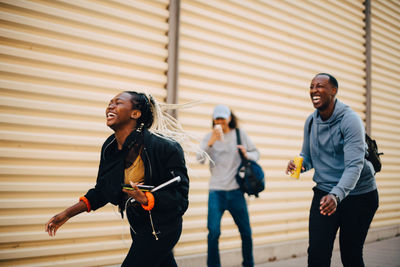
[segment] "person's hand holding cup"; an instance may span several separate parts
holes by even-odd
[[[294,160],[289,161],[286,172],[287,174],[291,173],[291,177],[298,179],[299,179],[300,174],[302,169],[305,169],[302,167],[303,159],[303,158],[299,156],[296,156],[294,159]]]
[[[222,128],[220,124],[216,124],[214,127],[214,128],[216,131],[218,137],[220,141],[224,141],[224,136]]]

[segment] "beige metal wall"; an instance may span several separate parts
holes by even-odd
[[[400,186],[399,173],[400,169],[399,165],[400,149],[400,1],[395,1],[375,0],[371,2],[371,18],[372,74],[372,101],[371,132],[372,136],[378,140],[379,149],[384,152],[382,172],[377,175],[377,183],[379,188],[381,204],[374,222],[374,226],[388,226],[400,224]]]
[[[212,109],[216,104],[223,103],[229,105],[240,119],[241,127],[245,129],[261,152],[261,163],[266,172],[267,188],[258,199],[248,200],[255,245],[307,238],[308,212],[313,184],[310,173],[302,175],[299,181],[284,175],[287,162],[300,152],[304,121],[313,110],[309,95],[309,83],[317,72],[328,72],[337,77],[340,84],[338,97],[353,108],[364,118],[365,105],[364,38],[363,5],[361,1],[282,1],[278,0],[258,1],[208,1],[182,0],[181,5],[179,87],[180,102],[195,100],[205,100],[203,104],[189,110],[181,110],[179,118],[186,127],[202,137],[210,130]],[[184,233],[176,249],[176,255],[206,252],[207,231],[206,226],[209,167],[196,165],[193,169],[191,184],[191,205],[185,220]],[[237,228],[227,212],[223,217],[220,249],[240,248],[241,244]]]
[[[0,200],[0,266],[92,266],[120,264],[130,243],[127,225],[110,205],[101,210],[75,217],[58,232],[56,238],[49,238],[44,231],[44,224],[51,216],[72,204],[95,182],[100,146],[111,131],[105,127],[103,111],[107,102],[115,94],[124,89],[145,89],[161,101],[165,98],[168,18],[168,0],[135,1],[107,0],[42,1],[0,0]],[[212,108],[217,104],[224,103],[230,106],[238,116],[241,123],[261,152],[261,163],[266,171],[267,189],[259,198],[248,200],[255,245],[307,238],[307,219],[312,187],[311,173],[302,175],[299,181],[284,175],[285,164],[301,150],[303,122],[313,109],[308,94],[310,80],[316,72],[329,72],[338,78],[340,85],[338,97],[352,107],[364,118],[365,107],[364,18],[362,0],[302,1],[182,0],[180,18],[179,103],[203,99],[203,104],[179,112],[179,118],[185,127],[200,138],[210,129]],[[400,7],[397,1],[372,1],[372,133],[385,153],[383,170],[378,177],[382,203],[371,228],[399,225],[400,215],[399,183],[396,175],[400,170],[397,163],[399,140],[399,118],[397,114],[399,99],[399,27]],[[190,206],[184,220],[184,232],[175,250],[176,256],[191,255],[206,252],[206,224],[209,171],[207,166],[199,166],[191,156],[191,177]],[[220,249],[240,248],[239,234],[230,216],[224,216]]]
[[[76,217],[60,229],[55,239],[48,237],[44,230],[44,225],[50,217],[76,202],[95,182],[101,145],[111,132],[105,125],[105,108],[111,98],[122,90],[145,90],[161,100],[165,98],[168,18],[167,1],[108,1],[39,1],[1,0],[0,5],[0,49],[1,53],[0,74],[0,226],[0,266],[89,266],[121,263],[131,242],[127,225],[122,223],[116,208],[107,206],[98,211]]]

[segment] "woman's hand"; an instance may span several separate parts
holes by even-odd
[[[58,229],[59,228],[66,222],[70,219],[66,211],[64,211],[60,213],[51,218],[46,224],[45,227],[45,231],[48,232],[49,236],[55,236],[56,233]]]
[[[123,193],[124,192],[134,199],[138,202],[146,206],[147,204],[148,206],[148,201],[146,195],[136,186],[140,183],[136,183],[130,182],[132,189],[122,189]]]
[[[85,202],[81,201],[79,201],[79,202],[72,206],[66,209],[62,212],[58,214],[53,217],[46,223],[45,227],[45,231],[48,232],[49,236],[55,236],[55,235],[57,231],[63,224],[76,215],[88,210],[88,207],[87,207]]]
[[[221,129],[222,128],[214,127],[213,131],[212,129],[212,134],[208,142],[208,146],[210,147],[213,146],[214,143],[219,140],[220,141],[221,141],[223,137],[223,133]]]
[[[335,196],[331,194],[328,194],[321,198],[320,205],[320,213],[323,215],[327,215],[329,216],[333,214],[336,210],[338,204]]]
[[[247,152],[244,146],[242,145],[237,145],[237,147],[242,153],[245,159],[247,159]]]

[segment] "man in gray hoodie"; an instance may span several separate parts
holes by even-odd
[[[338,88],[337,80],[328,73],[320,73],[315,76],[311,82],[310,89],[310,95],[313,105],[316,109],[306,120],[304,128],[304,137],[302,150],[300,154],[303,158],[302,172],[315,168],[313,179],[316,185],[313,189],[314,194],[310,209],[309,228],[308,266],[324,267],[330,265],[333,246],[337,231],[340,227],[339,244],[340,242],[341,259],[344,266],[355,267],[364,266],[362,254],[364,242],[370,225],[379,204],[377,188],[374,175],[375,172],[371,163],[365,159],[366,149],[364,126],[359,116],[348,106],[336,99]],[[296,167],[293,161],[289,161],[286,172],[288,173],[294,171]]]

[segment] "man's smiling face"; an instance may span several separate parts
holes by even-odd
[[[325,75],[318,75],[311,81],[310,88],[310,95],[314,108],[318,109],[320,111],[324,111],[328,109],[333,103],[335,99],[336,91],[337,93],[337,88],[332,85],[329,80],[329,77]]]

